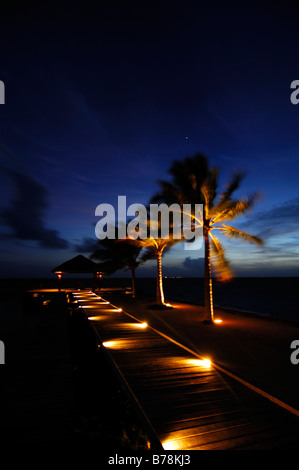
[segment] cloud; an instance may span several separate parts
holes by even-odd
[[[246,222],[242,223],[242,226],[250,226],[252,229],[260,231],[257,235],[265,239],[268,239],[274,236],[278,236],[289,234],[294,232],[298,232],[299,218],[299,198],[295,198],[276,205],[268,210],[260,212],[248,217]]]
[[[238,244],[231,240],[224,240],[224,246],[228,242],[227,258],[231,259],[233,268],[236,273],[244,275],[244,273],[255,272],[264,275],[297,275],[298,270],[299,250],[299,237],[298,233],[299,219],[299,198],[294,198],[277,204],[266,210],[250,214],[240,223],[232,224],[242,230],[258,236],[264,241],[264,245],[258,247],[252,244],[246,244],[241,250]]]
[[[80,243],[76,244],[73,245],[73,250],[74,252],[87,253],[92,253],[97,250],[99,249],[99,247],[98,240],[94,238],[88,237],[84,237],[82,241]]]
[[[55,230],[46,228],[44,221],[44,214],[48,206],[48,193],[45,187],[29,176],[12,169],[8,170],[4,170],[9,174],[15,186],[15,195],[9,207],[1,210],[0,216],[5,225],[11,230],[11,236],[20,240],[28,240],[37,241],[42,248],[51,248],[62,249],[68,247],[68,242],[59,236],[59,233]]]

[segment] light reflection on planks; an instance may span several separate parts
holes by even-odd
[[[100,341],[104,343],[114,361],[137,398],[149,420],[156,431],[165,449],[170,450],[264,449],[295,448],[299,445],[299,419],[213,367],[200,362],[194,356],[149,328],[137,328],[134,319],[110,305],[102,303],[104,299],[99,299],[98,309],[95,298],[90,299],[81,294],[82,305],[92,305],[92,309],[86,309],[86,314],[90,319]]]

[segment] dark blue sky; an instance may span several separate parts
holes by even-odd
[[[225,184],[235,169],[245,170],[247,175],[237,195],[242,196],[258,190],[263,195],[248,217],[239,219],[235,225],[254,234],[263,236],[266,245],[262,248],[239,242],[226,242],[229,258],[236,274],[244,276],[299,276],[298,224],[299,220],[299,106],[290,103],[291,82],[299,78],[299,51],[298,8],[287,2],[147,2],[109,2],[95,8],[85,3],[80,7],[26,7],[4,12],[1,27],[0,78],[5,84],[5,104],[0,106],[0,165],[1,277],[49,276],[52,268],[79,253],[88,256],[95,241],[95,207],[102,203],[117,205],[117,195],[126,195],[128,204],[137,202],[146,204],[158,188],[157,179],[169,179],[168,170],[174,159],[183,159],[198,152],[204,153],[220,171],[220,184]],[[202,276],[202,252],[186,251],[179,245],[164,257],[164,275]],[[139,271],[139,275],[154,275],[154,266],[150,263]]]

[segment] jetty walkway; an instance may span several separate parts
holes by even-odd
[[[165,450],[275,450],[297,449],[299,444],[299,416],[296,410],[288,410],[252,389],[224,370],[128,313],[91,291],[75,290],[68,294],[76,307],[82,309],[95,332],[98,339],[98,346],[104,350],[138,407],[154,436]]]

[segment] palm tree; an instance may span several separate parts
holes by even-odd
[[[156,279],[156,302],[157,306],[166,306],[163,287],[162,266],[162,258],[164,250],[170,247],[174,242],[168,239],[154,238],[150,238],[139,240],[138,241],[141,247],[146,249],[145,253],[141,256],[141,260],[145,261],[154,257],[156,257],[157,262]]]
[[[246,213],[252,207],[258,196],[254,194],[240,200],[232,199],[232,194],[239,186],[244,174],[237,173],[217,198],[218,168],[209,168],[207,157],[197,153],[194,157],[187,158],[183,161],[175,161],[169,171],[173,178],[173,182],[159,181],[161,190],[152,198],[152,202],[162,201],[169,204],[178,203],[181,207],[185,204],[203,204],[203,213],[202,222],[205,251],[204,262],[204,322],[211,325],[214,321],[213,302],[213,293],[211,267],[211,258],[213,258],[216,278],[223,281],[231,279],[232,272],[225,256],[225,250],[219,239],[211,231],[218,230],[228,238],[237,239],[262,244],[261,239],[224,223]],[[193,225],[198,224],[197,220],[193,219]]]
[[[156,221],[152,220],[148,216],[147,223],[147,231],[142,238],[136,238],[132,232],[128,231],[128,240],[133,246],[137,246],[141,249],[145,249],[145,251],[139,260],[143,262],[156,257],[157,262],[156,279],[156,306],[166,306],[164,295],[162,271],[162,258],[164,251],[168,249],[179,241],[174,239],[171,233],[171,225],[170,228],[170,233],[168,237],[162,238],[161,233],[161,221]],[[151,229],[157,228],[156,235],[151,235]]]
[[[139,265],[138,257],[142,247],[136,244],[128,243],[127,239],[112,239],[106,238],[98,241],[99,245],[99,249],[94,252],[89,258],[99,261],[102,261],[105,267],[105,273],[111,274],[120,269],[130,270],[132,283],[132,297],[135,298],[136,294],[135,270]]]

